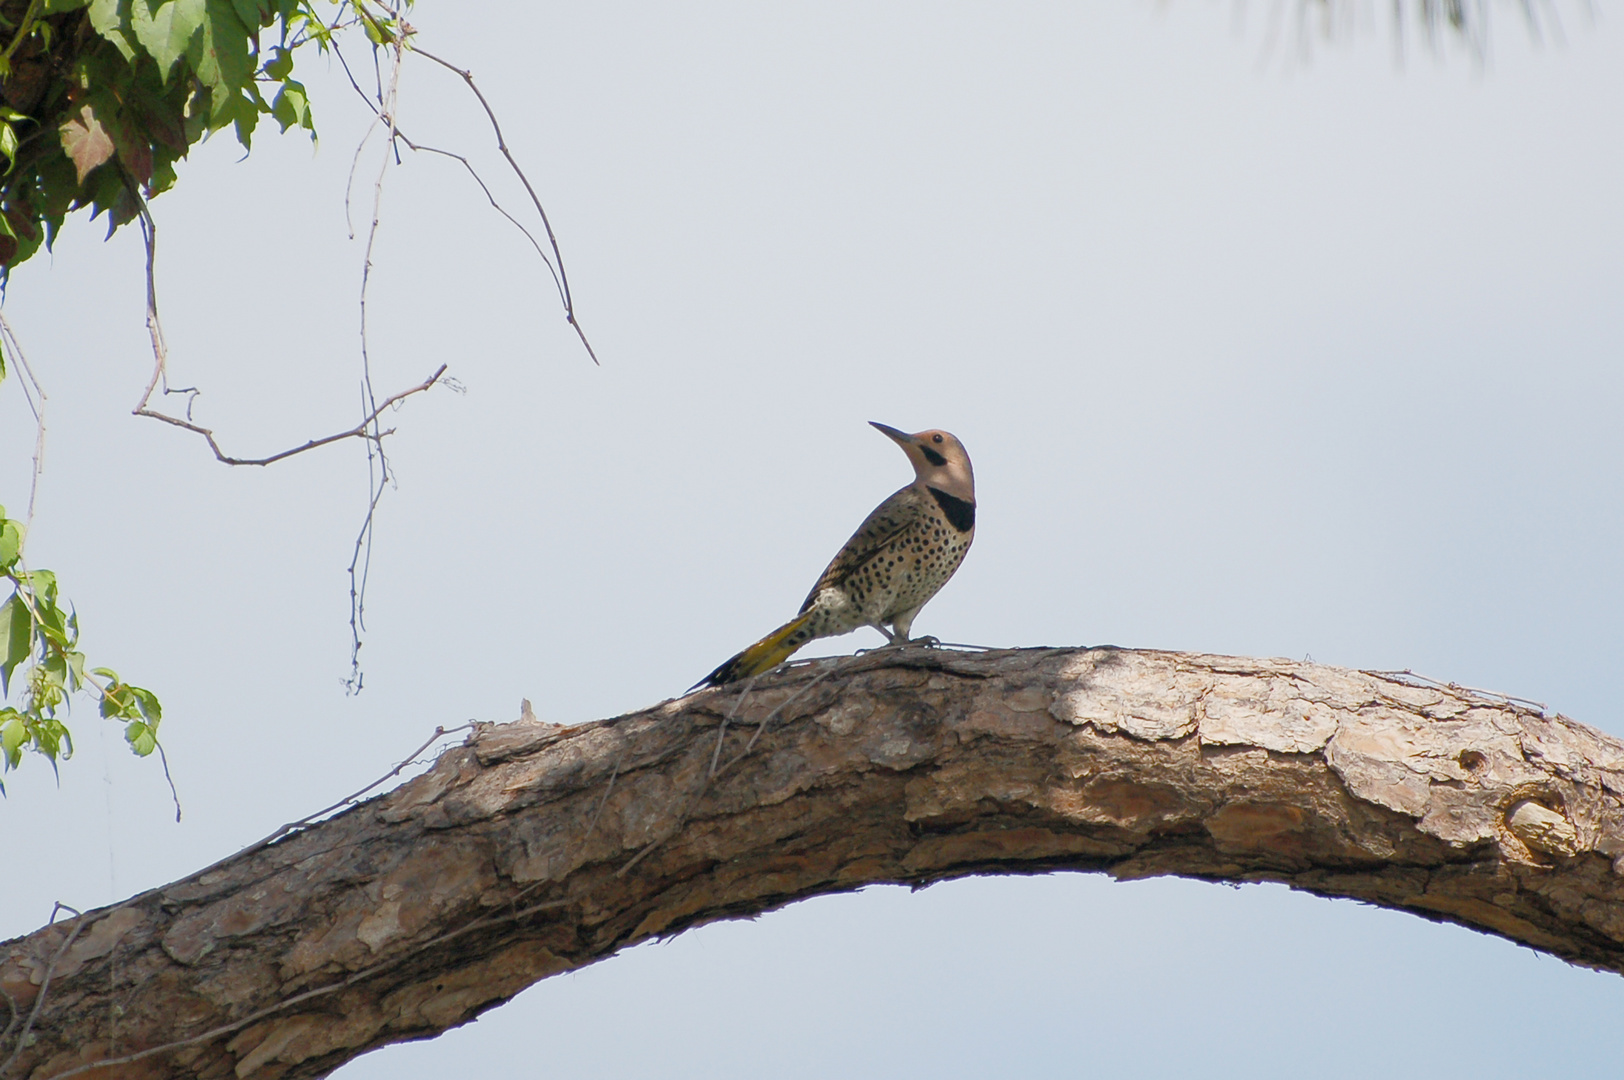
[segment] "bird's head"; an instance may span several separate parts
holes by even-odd
[[[972,466],[968,455],[960,441],[953,434],[939,430],[928,430],[912,434],[872,421],[873,426],[901,446],[915,469],[918,481],[967,502],[974,503],[974,483]]]

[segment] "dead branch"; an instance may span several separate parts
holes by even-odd
[[[530,230],[500,203],[482,176],[466,156],[438,147],[413,141],[396,123],[394,130],[394,139],[412,151],[446,158],[458,162],[477,185],[493,209],[517,229],[530,244],[548,270],[562,296],[563,283],[552,261]],[[354,91],[379,120],[383,119],[382,109],[361,87],[351,71],[341,49],[334,48],[334,54]]]
[[[266,466],[304,452],[349,438],[361,438],[373,441],[393,431],[368,432],[383,412],[410,396],[428,390],[440,380],[449,366],[443,364],[428,378],[418,385],[392,395],[376,407],[355,427],[327,436],[311,439],[300,445],[262,458],[240,458],[225,454],[215,439],[213,431],[191,421],[189,408],[187,418],[175,417],[150,408],[149,403],[153,394],[167,378],[167,347],[161,324],[156,297],[155,278],[156,227],[144,202],[138,202],[145,246],[146,319],[154,357],[154,367],[148,385],[131,414],[157,420],[202,435],[219,462],[235,466]],[[164,393],[186,391],[171,391],[165,384]]]
[[[427,390],[439,382],[448,367],[443,363],[435,372],[421,383],[392,395],[379,404],[355,427],[323,437],[312,439],[301,445],[261,458],[238,458],[224,454],[217,443],[211,430],[186,420],[161,413],[142,406],[133,411],[135,415],[149,417],[202,435],[217,458],[225,464],[237,466],[266,466],[300,453],[349,438],[377,439],[392,434],[394,429],[387,429],[377,433],[369,432],[368,428],[388,409],[408,397]]]
[[[568,324],[574,329],[583,346],[597,365],[598,359],[576,315],[572,295],[558,242],[543,205],[529,179],[518,164],[506,143],[495,111],[477,85],[471,71],[459,67],[412,44],[412,51],[458,76],[475,96],[487,116],[499,151],[528,194],[547,235],[557,269],[556,282]]]
[[[911,648],[793,666],[744,689],[710,690],[630,715],[570,728],[532,721],[484,726],[406,785],[123,903],[0,945],[0,996],[33,1018],[30,1043],[0,1047],[16,1056],[15,1077],[318,1077],[377,1045],[434,1035],[504,1001],[539,979],[601,960],[634,943],[719,919],[754,915],[800,899],[884,882],[918,884],[972,874],[1103,871],[1122,879],[1171,874],[1227,882],[1270,881],[1474,927],[1587,966],[1624,972],[1624,743],[1520,702],[1411,678],[1292,662],[1101,648],[962,653]]]

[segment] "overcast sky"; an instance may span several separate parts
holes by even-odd
[[[81,617],[88,656],[162,695],[164,741],[187,814],[177,826],[157,761],[136,761],[87,703],[71,719],[78,752],[56,779],[37,757],[5,778],[0,937],[32,931],[57,900],[90,908],[181,876],[372,780],[441,725],[516,718],[522,696],[548,721],[591,721],[670,697],[789,615],[863,514],[910,477],[904,457],[865,422],[955,431],[975,460],[980,511],[976,547],[914,631],[987,646],[1113,644],[1275,656],[1420,673],[1528,697],[1619,736],[1624,636],[1624,10],[1604,0],[1533,42],[1511,4],[1497,5],[1488,63],[1412,39],[1401,67],[1379,3],[1362,31],[1304,57],[1289,25],[1270,46],[1269,3],[1112,4],[420,5],[423,45],[473,68],[553,217],[599,368],[563,323],[544,268],[453,163],[412,157],[387,177],[372,296],[374,381],[381,394],[419,382],[443,362],[467,390],[416,396],[391,419],[398,484],[379,508],[362,695],[348,698],[347,564],[368,491],[361,445],[338,446],[264,470],[228,470],[187,434],[128,415],[148,376],[139,237],[75,218],[54,251],[17,271],[4,306],[49,394],[49,446],[29,561],[56,570]],[[1612,1074],[1624,983],[1461,929],[1283,890],[1060,875],[867,890],[689,934],[544,983],[457,1033],[358,1060],[341,1077],[1294,1076]],[[160,229],[159,289],[177,384],[204,388],[195,413],[236,454],[266,453],[355,423],[360,244],[345,231],[344,182],[368,114],[324,60],[302,58],[323,141],[262,134],[248,159],[225,137],[198,149],[154,209]],[[445,72],[407,63],[400,123],[413,138],[470,153],[516,213],[524,196],[501,172],[476,102]],[[25,505],[32,431],[15,382],[0,385],[0,504]],[[353,218],[367,222],[377,142],[362,157]],[[838,652],[879,642],[867,632],[818,644]]]

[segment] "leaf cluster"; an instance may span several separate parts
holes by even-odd
[[[89,690],[100,697],[100,715],[125,723],[125,738],[138,756],[148,756],[155,750],[162,705],[149,690],[125,683],[111,668],[86,669],[86,656],[78,649],[79,629],[76,612],[62,609],[56,575],[49,570],[28,570],[21,564],[25,524],[8,518],[0,506],[0,580],[12,585],[12,594],[0,607],[0,694],[8,699],[19,668],[20,706],[0,705],[0,754],[6,771],[19,767],[24,749],[34,749],[54,763],[73,754],[71,735],[59,716],[74,691]]]
[[[52,242],[70,211],[89,205],[93,217],[108,214],[109,232],[141,215],[145,200],[175,184],[175,165],[195,143],[228,126],[246,150],[262,116],[274,119],[283,132],[295,127],[316,135],[305,87],[293,77],[295,49],[312,42],[325,51],[338,27],[359,22],[376,42],[397,32],[399,17],[367,10],[366,0],[321,0],[332,17],[324,19],[313,0],[0,0],[0,165],[0,276]]]

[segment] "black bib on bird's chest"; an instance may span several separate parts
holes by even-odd
[[[929,485],[927,489],[941,508],[949,523],[960,532],[969,532],[975,525],[975,504],[958,498]]]

